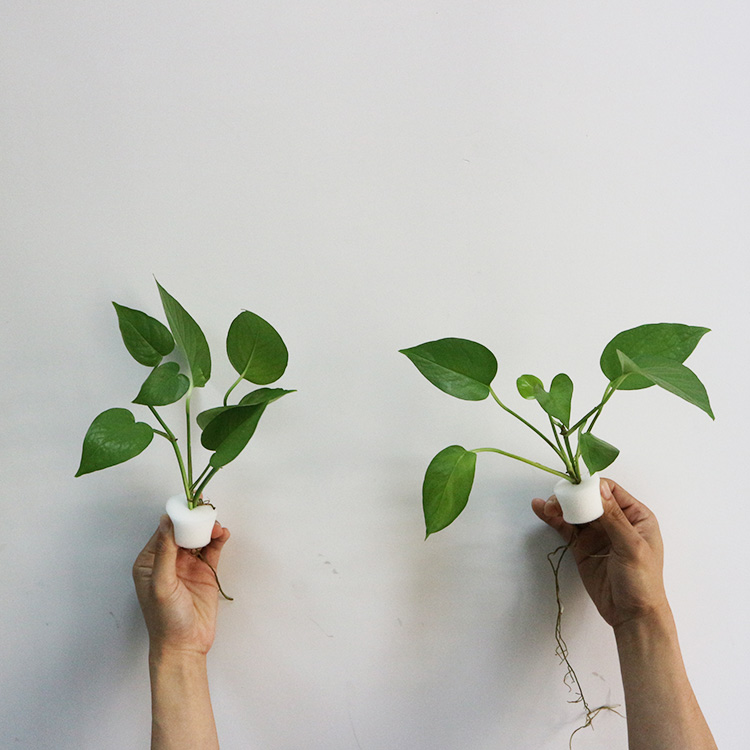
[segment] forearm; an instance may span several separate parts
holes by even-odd
[[[630,621],[616,628],[615,633],[625,693],[629,743],[629,750],[716,750],[716,745],[690,685],[680,651],[675,624],[670,609],[666,607],[648,617]]]
[[[151,651],[149,658],[152,698],[152,750],[183,750],[188,747],[203,750],[217,750],[219,746],[210,698],[205,655],[189,653],[157,652]]]

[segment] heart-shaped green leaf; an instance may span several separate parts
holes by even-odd
[[[432,460],[427,469],[423,484],[423,505],[427,536],[446,527],[453,522],[466,506],[472,486],[475,472],[476,454],[454,444],[440,451]]]
[[[266,321],[252,312],[244,311],[234,319],[229,328],[226,345],[228,358],[235,369],[244,379],[257,384],[267,384],[278,380],[284,373],[288,360],[288,351],[278,332]]]
[[[549,392],[542,391],[537,394],[537,400],[546,413],[557,419],[565,426],[569,426],[573,388],[572,380],[565,373],[560,373],[554,377],[551,383]]]
[[[603,374],[613,381],[623,374],[621,362],[618,356],[619,350],[630,358],[635,360],[642,356],[657,356],[680,363],[684,362],[693,351],[701,339],[710,329],[679,324],[660,323],[644,325],[618,333],[606,346],[601,356],[600,363]],[[634,390],[648,387],[654,384],[649,378],[633,375],[620,384],[620,390]]]
[[[119,328],[125,345],[130,354],[141,364],[153,367],[159,364],[164,356],[168,355],[174,348],[175,342],[169,330],[159,321],[143,312],[112,302],[118,317]]]
[[[549,393],[544,389],[542,381],[534,375],[521,375],[516,382],[517,388],[521,396],[527,399],[536,399],[545,412],[559,421],[565,426],[569,426],[571,406],[573,391],[573,383],[567,374],[562,373],[555,376],[551,383]]]
[[[208,382],[211,372],[211,360],[209,347],[202,331],[198,325],[177,300],[172,297],[157,281],[157,284],[168,323],[177,345],[185,355],[187,359],[193,385],[197,387],[203,387]]]
[[[201,442],[204,447],[214,452],[210,459],[211,467],[220,468],[232,461],[239,455],[253,435],[260,419],[266,407],[266,403],[261,405],[219,407],[212,416],[206,423],[202,433]]]
[[[596,437],[588,431],[580,435],[579,442],[582,457],[591,474],[603,470],[613,463],[619,454],[619,449],[604,441]]]
[[[140,422],[136,423],[133,415],[128,409],[114,408],[103,412],[94,419],[84,438],[81,462],[76,477],[112,466],[126,461],[140,454],[152,441],[154,432],[150,425]]]
[[[179,365],[175,362],[167,362],[154,369],[143,384],[133,403],[151,406],[161,406],[174,403],[182,398],[189,389],[189,379],[179,372]]]
[[[635,360],[628,357],[624,352],[617,351],[623,373],[632,373],[680,397],[704,411],[714,420],[714,415],[711,409],[708,396],[705,388],[693,371],[680,363],[664,357],[644,355],[639,357]],[[627,383],[629,377],[623,382]]]
[[[482,345],[468,340],[456,338],[444,338],[399,351],[407,356],[425,377],[439,389],[455,397],[466,400],[483,400],[489,395],[490,385],[497,372],[497,361],[492,352]]]
[[[537,376],[526,374],[519,377],[516,382],[518,393],[524,398],[528,400],[536,399],[539,392],[544,390],[542,381]]]

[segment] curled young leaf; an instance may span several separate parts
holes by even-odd
[[[119,328],[126,348],[136,361],[146,366],[154,367],[160,363],[163,357],[171,353],[174,348],[175,342],[169,330],[161,322],[141,311],[126,307],[112,302],[117,314]]]
[[[542,408],[547,414],[561,422],[565,427],[569,426],[573,387],[572,379],[563,372],[554,377],[551,383],[549,393],[544,389],[542,381],[534,375],[522,375],[517,379],[516,384],[520,395],[527,399],[536,399]]]
[[[458,338],[444,338],[399,351],[407,356],[425,377],[439,389],[455,397],[466,400],[483,400],[489,395],[490,385],[497,372],[497,360],[490,350],[478,343]]]
[[[187,393],[190,384],[188,378],[180,372],[180,366],[175,362],[167,362],[156,367],[150,374],[142,386],[133,403],[151,406],[162,406],[174,403],[179,400]]]
[[[516,382],[517,389],[519,393],[524,399],[531,400],[536,399],[539,392],[544,390],[542,381],[537,376],[526,374],[519,377]]]
[[[623,373],[633,374],[624,380],[625,385],[631,377],[639,376],[651,384],[655,384],[676,395],[701,409],[714,419],[708,396],[705,387],[692,370],[680,363],[664,357],[644,355],[631,360],[622,350],[617,352]]]
[[[618,350],[633,360],[643,356],[657,356],[682,364],[693,351],[701,339],[711,329],[680,324],[659,323],[642,325],[619,333],[607,344],[601,356],[600,365],[603,372],[612,382],[624,373],[618,354]],[[622,390],[634,390],[648,387],[655,384],[648,378],[632,374],[618,388]]]
[[[423,481],[423,506],[427,536],[446,527],[452,523],[466,506],[473,483],[476,461],[476,454],[457,445],[444,448],[433,458],[428,467]]]
[[[252,312],[244,311],[233,320],[228,332],[226,346],[228,357],[232,365],[241,377],[251,382],[262,385],[274,382],[282,376],[288,363],[288,351],[280,335],[268,322]]]
[[[612,464],[619,454],[619,449],[608,443],[598,438],[589,432],[585,432],[580,435],[579,442],[579,446],[581,450],[581,455],[588,469],[591,474],[603,470]]]
[[[133,415],[128,409],[114,408],[105,411],[95,418],[84,437],[81,462],[76,477],[122,463],[140,454],[152,442],[154,431],[150,425],[140,422],[136,423]]]
[[[211,372],[211,360],[209,347],[203,332],[195,321],[178,302],[156,281],[169,326],[177,344],[185,355],[189,366],[192,383],[195,387],[204,387],[209,380]]]

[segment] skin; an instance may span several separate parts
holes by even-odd
[[[149,634],[149,662],[152,696],[152,750],[183,750],[187,747],[214,750],[219,747],[209,692],[206,658],[215,636],[218,601],[218,587],[209,566],[187,551],[176,546],[170,517],[163,515],[157,530],[138,556],[133,567],[133,576],[137,594]],[[229,538],[229,531],[216,523],[212,532],[212,542],[201,551],[207,561],[216,569],[224,545]]]
[[[629,750],[716,750],[716,746],[688,680],[663,582],[663,546],[657,520],[650,510],[611,480],[601,481],[604,514],[599,520],[579,528],[566,523],[555,497],[533,500],[534,513],[569,542],[575,539],[571,548],[585,587],[604,620],[614,629],[625,692]],[[133,568],[135,586],[149,634],[149,662],[152,692],[152,750],[183,750],[187,747],[214,750],[219,747],[211,704],[205,660],[215,636],[219,592],[212,572],[203,562],[175,545],[170,518],[163,516],[158,529],[137,558]],[[215,569],[230,532],[216,523],[211,542],[202,553]]]
[[[537,498],[531,504],[536,515],[559,533],[565,542],[575,539],[571,548],[583,583],[603,619],[614,629],[624,686],[627,715],[629,750],[716,750],[716,746],[688,679],[681,654],[674,621],[663,584],[663,543],[656,518],[648,508],[610,479],[601,479],[601,490],[604,515],[598,520],[579,528],[564,522],[558,500],[553,496],[547,501]]]

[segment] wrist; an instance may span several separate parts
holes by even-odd
[[[177,666],[182,665],[186,667],[205,667],[207,660],[207,653],[199,650],[182,648],[156,643],[150,643],[149,650],[149,663],[152,667],[161,666]]]
[[[640,643],[671,641],[676,639],[676,628],[672,612],[666,600],[664,603],[651,609],[646,613],[627,619],[613,628],[616,641],[619,646]]]

